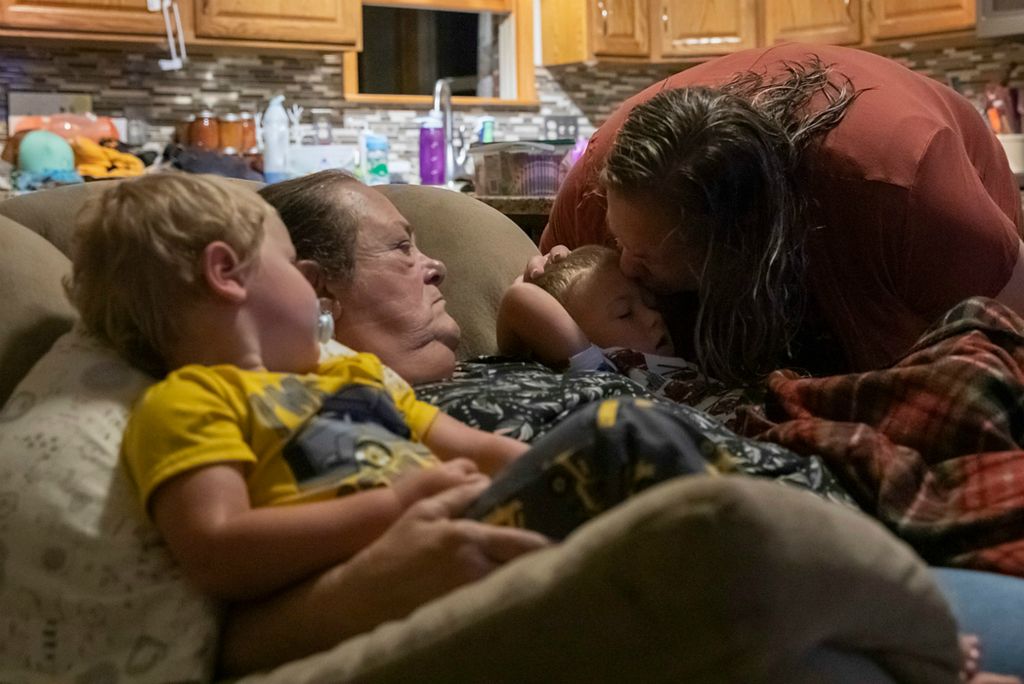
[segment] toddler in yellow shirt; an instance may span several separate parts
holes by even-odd
[[[416,399],[410,387],[371,354],[354,354],[319,362],[318,326],[322,319],[315,291],[297,267],[292,241],[275,211],[252,190],[215,177],[158,174],[113,184],[83,211],[73,243],[73,276],[67,289],[88,330],[107,340],[130,361],[163,379],[147,391],[132,412],[121,452],[144,505],[187,575],[207,594],[232,601],[262,598],[344,561],[376,539],[415,501],[495,472],[527,448],[517,441],[471,428]]]

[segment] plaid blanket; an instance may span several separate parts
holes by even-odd
[[[951,309],[895,366],[879,371],[822,378],[805,378],[784,370],[769,375],[763,413],[753,410],[741,420],[743,432],[803,454],[820,456],[864,509],[881,519],[931,563],[974,568],[1024,576],[1024,319],[995,301],[974,297]]]

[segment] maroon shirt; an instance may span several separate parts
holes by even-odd
[[[781,61],[800,62],[814,54],[848,78],[861,93],[847,111],[844,119],[811,152],[806,166],[813,225],[822,226],[808,235],[808,289],[821,319],[840,342],[852,370],[886,366],[907,349],[934,319],[963,299],[973,295],[996,296],[1007,283],[1016,260],[1021,213],[1021,196],[1001,146],[972,104],[945,86],[878,55],[838,46],[787,44],[737,53],[701,64],[659,82],[625,102],[594,134],[585,153],[561,187],[539,246],[545,252],[557,243],[570,246],[607,241],[604,201],[596,182],[617,132],[631,109],[664,89],[696,85],[713,86],[730,80],[736,73],[754,69],[777,73]]]

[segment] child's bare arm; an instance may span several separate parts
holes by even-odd
[[[413,503],[451,487],[482,478],[472,463],[462,459],[434,468],[409,474],[397,481],[393,487],[380,488],[319,502],[252,508],[240,467],[227,463],[198,468],[171,479],[156,490],[149,501],[153,519],[185,573],[204,593],[219,599],[237,601],[263,597],[347,559],[375,540]]]
[[[590,342],[576,323],[560,303],[549,293],[537,286],[517,279],[506,291],[499,308],[497,323],[497,341],[501,353],[513,356],[531,356],[550,366],[564,366],[572,356],[589,347]]]
[[[464,458],[474,461],[483,473],[493,475],[528,449],[526,444],[505,436],[491,433],[471,427],[444,413],[439,413],[423,438],[424,444],[436,455],[443,460],[460,459]]]

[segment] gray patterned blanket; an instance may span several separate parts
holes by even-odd
[[[652,393],[636,382],[618,373],[601,371],[555,372],[538,363],[483,358],[461,364],[451,380],[418,385],[415,389],[419,398],[436,405],[450,415],[470,425],[487,431],[498,432],[528,443],[535,440],[579,407],[591,402],[617,396],[644,398],[668,404],[704,438],[699,445],[707,459],[719,462],[722,456],[730,457],[738,471],[754,476],[773,479],[792,486],[809,490],[827,499],[856,508],[854,501],[838,483],[823,462],[817,456],[800,456],[780,446],[739,436],[727,428],[716,416]],[[726,409],[730,414],[734,409],[731,403]]]

